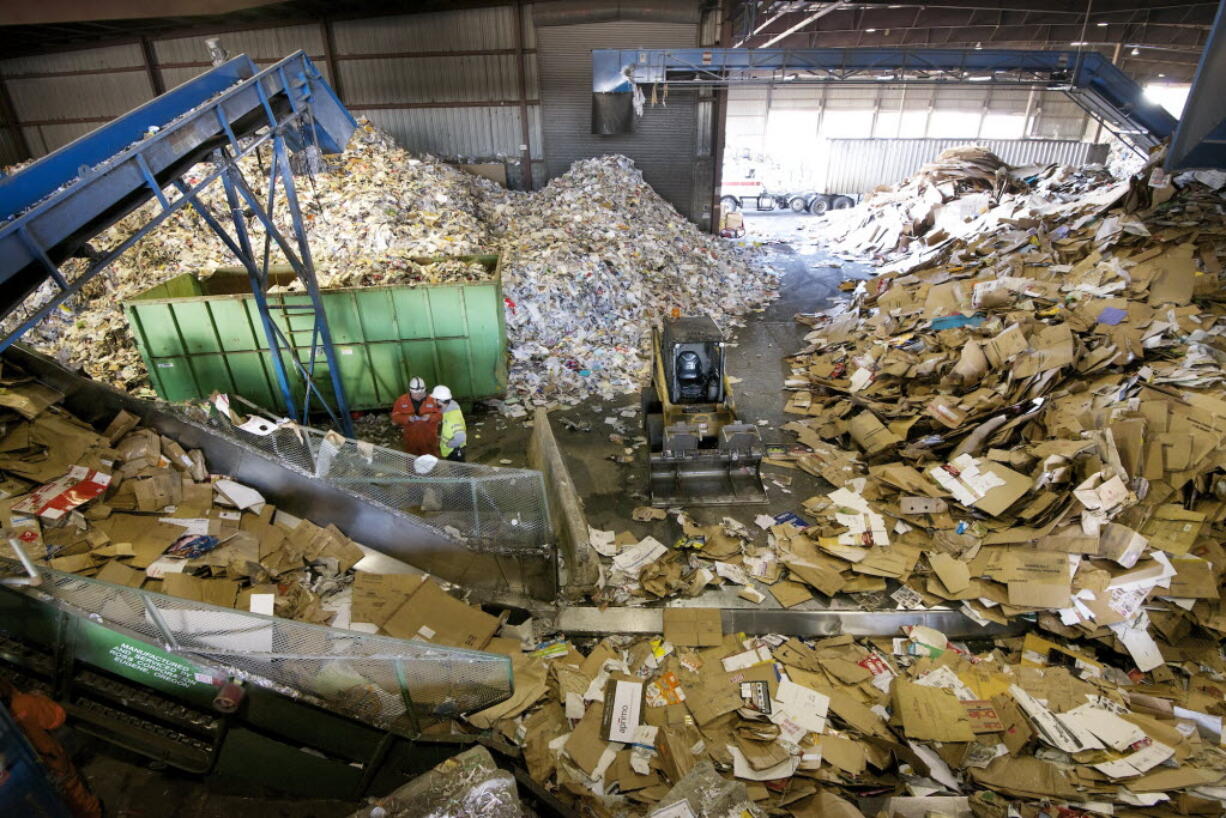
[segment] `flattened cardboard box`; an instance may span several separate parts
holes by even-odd
[[[382,627],[387,621],[427,580],[425,576],[410,574],[372,574],[359,572],[355,574],[353,586],[353,599],[351,613],[351,621],[369,623]]]
[[[598,701],[592,703],[563,746],[566,752],[585,773],[592,776],[598,768],[602,757],[609,743],[601,737],[603,720],[603,703]]]
[[[723,639],[720,609],[708,608],[665,608],[663,612],[663,630],[664,640],[676,646],[701,647],[710,647],[720,645]]]
[[[610,677],[605,689],[604,712],[602,726],[602,735],[610,741],[629,743],[634,741],[641,718],[644,695],[644,684],[642,680],[622,675],[615,675]]]
[[[421,640],[479,651],[490,641],[500,624],[498,619],[449,595],[435,582],[427,581],[389,617],[384,626],[387,633],[398,638]]]
[[[975,740],[969,717],[959,701],[952,692],[943,688],[927,687],[900,678],[894,680],[893,689],[898,714],[902,720],[905,734],[910,738],[946,742],[969,742]]]

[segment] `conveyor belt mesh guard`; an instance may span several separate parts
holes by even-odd
[[[365,498],[418,517],[462,542],[472,550],[509,556],[541,556],[549,552],[553,538],[543,476],[539,471],[443,461],[438,462],[427,476],[416,475],[413,455],[297,425],[285,425],[268,434],[255,434],[236,427],[213,411],[206,418],[192,407],[174,407],[187,421],[204,425],[212,432],[273,458],[284,465],[329,482]],[[256,407],[232,396],[231,401],[246,404],[244,411],[257,411]]]
[[[379,726],[388,726],[406,717],[446,717],[482,709],[508,697],[513,689],[509,657],[392,638],[270,617],[144,591],[43,568],[43,584],[23,591],[59,607],[202,664],[227,669],[254,683],[270,683],[284,692],[305,694],[321,701],[328,708]],[[14,561],[2,560],[13,571],[20,570]]]

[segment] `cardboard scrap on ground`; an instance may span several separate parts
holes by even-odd
[[[996,818],[1034,814],[1041,807],[1074,810],[1089,802],[1115,806],[1116,812],[1140,805],[1133,795],[1169,784],[1170,806],[1151,803],[1143,815],[1172,818],[1194,803],[1202,814],[1216,814],[1226,802],[1226,746],[1221,746],[1221,717],[1163,707],[1167,695],[1187,700],[1179,680],[1133,682],[1116,668],[1081,659],[1064,644],[1030,636],[983,640],[976,650],[933,629],[916,625],[897,640],[727,635],[715,646],[693,649],[653,636],[605,636],[585,657],[571,645],[545,661],[544,685],[538,668],[522,670],[532,703],[519,699],[498,719],[481,713],[469,721],[497,731],[525,748],[535,779],[577,813],[616,801],[626,816],[701,815],[726,792],[743,792],[755,808],[779,816],[869,815],[854,808],[862,793],[886,794],[898,815],[950,814]],[[1196,656],[1222,668],[1217,646],[1207,645]],[[908,645],[942,646],[939,656],[915,654]],[[698,793],[698,798],[679,811],[676,793]],[[1219,701],[1209,696],[1201,706],[1217,710]]]
[[[38,564],[120,585],[150,590],[222,607],[236,607],[319,624],[356,622],[376,631],[419,589],[424,579],[416,575],[374,576],[353,572],[364,551],[334,526],[322,527],[294,518],[279,519],[276,509],[256,490],[227,477],[211,478],[200,450],[189,450],[141,425],[138,415],[121,410],[100,434],[57,405],[63,396],[34,382],[18,380],[7,366],[0,394],[0,523],[19,537],[27,554]],[[454,615],[436,630],[446,644],[484,644],[496,629],[497,620],[444,594],[458,609],[435,597],[431,601]],[[330,598],[339,603],[328,609],[322,604]],[[177,543],[187,550],[167,553]],[[427,616],[417,628],[434,621]]]
[[[843,239],[894,260],[829,311],[798,313],[811,346],[789,359],[790,421],[786,426],[812,454],[796,454],[796,462],[866,504],[850,516],[844,504],[811,497],[802,506],[814,522],[800,534],[774,538],[787,573],[780,577],[828,595],[860,589],[864,574],[900,583],[890,596],[909,611],[944,603],[984,624],[1037,616],[1039,625],[1060,638],[1090,640],[1150,671],[1174,655],[1184,634],[1219,640],[1226,634],[1220,591],[1226,568],[1226,499],[1202,489],[1217,479],[1226,457],[1226,362],[1202,345],[1226,345],[1226,311],[1220,299],[1226,231],[1222,192],[1189,175],[1174,183],[1161,172],[1158,155],[1132,180],[1106,185],[1092,172],[1012,170],[983,149],[952,149],[903,184],[877,191],[858,212],[836,217],[860,224]],[[870,514],[883,520],[889,541],[863,534]]]

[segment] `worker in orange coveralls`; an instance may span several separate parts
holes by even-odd
[[[51,781],[55,785],[74,818],[103,818],[100,801],[91,792],[67,752],[51,733],[63,725],[66,717],[65,711],[56,702],[38,693],[23,693],[6,680],[0,680],[0,693],[7,702],[11,715],[41,759]]]
[[[427,392],[425,383],[421,377],[413,377],[410,381],[408,393],[399,397],[392,407],[391,419],[394,424],[402,427],[402,443],[406,452],[415,456],[428,454],[439,457],[439,428],[442,420],[443,406]]]

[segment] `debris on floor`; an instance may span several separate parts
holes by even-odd
[[[139,424],[137,416],[123,411],[100,433],[57,405],[64,396],[5,367],[1,400],[0,468],[5,476],[0,488],[0,520],[9,537],[0,545],[0,556],[16,559],[7,539],[16,539],[35,564],[108,582],[230,608],[253,611],[318,624],[337,624],[337,602],[345,602],[363,550],[334,525],[322,527],[279,510],[254,489],[222,475],[210,474],[201,450],[186,450],[175,441]]]
[[[777,816],[859,818],[859,798],[889,797],[886,815],[1017,816],[1064,815],[1166,816],[1220,813],[1226,800],[1226,752],[1221,743],[1223,661],[1214,643],[1189,644],[1180,658],[1188,673],[1139,673],[1125,664],[1117,668],[1078,648],[1030,634],[967,645],[925,626],[907,626],[895,637],[859,639],[843,635],[814,641],[775,635],[724,634],[718,609],[666,608],[662,637],[606,636],[585,652],[568,640],[505,648],[514,661],[517,694],[511,701],[472,715],[467,721],[519,745],[531,776],[584,814],[631,816]]]
[[[580,161],[537,193],[512,191],[428,156],[414,157],[364,120],[344,154],[330,158],[331,168],[297,183],[320,287],[455,283],[487,276],[481,266],[457,261],[422,263],[421,258],[500,252],[510,354],[509,395],[522,401],[576,403],[590,395],[614,396],[637,390],[647,364],[649,325],[670,310],[708,313],[722,325],[772,297],[776,278],[751,252],[703,233],[660,198],[626,157],[608,156]],[[203,275],[235,262],[221,242],[190,207],[176,212],[25,337],[34,346],[118,388],[150,397],[147,374],[130,335],[122,303],[158,282],[186,272]],[[98,237],[97,247],[114,246],[136,230],[161,205],[151,202]],[[53,282],[6,319],[14,327],[57,291]],[[267,165],[267,157],[251,155],[239,163],[248,180],[259,180]],[[220,185],[213,185],[202,197],[219,212],[228,212]],[[287,206],[279,200],[274,219],[286,235],[292,235]],[[263,229],[253,215],[248,218],[253,244],[263,243]],[[65,264],[70,280],[85,261],[74,258]],[[285,261],[274,244],[273,263]]]
[[[523,818],[526,814],[520,801],[514,776],[496,766],[493,757],[486,748],[478,746],[460,753],[398,788],[386,797],[372,799],[372,804],[351,814],[350,818],[421,818],[426,815],[441,818]]]
[[[1224,357],[1226,314],[1217,298],[1226,243],[1226,216],[1222,194],[1191,176],[1172,181],[1159,169],[1160,155],[1134,180],[1069,198],[1007,197],[951,237],[911,253],[859,288],[850,303],[802,320],[812,326],[808,349],[793,358],[787,411],[800,417],[785,427],[812,451],[794,458],[797,466],[830,482],[837,490],[803,503],[815,523],[802,531],[772,529],[790,577],[826,594],[881,585],[885,577],[902,583],[893,598],[904,607],[955,606],[977,621],[1004,623],[1021,616],[1062,637],[1091,639],[1149,672],[1179,661],[1186,645],[1223,638],[1226,622],[1220,591],[1226,563],[1221,522],[1226,508],[1226,405]]]

